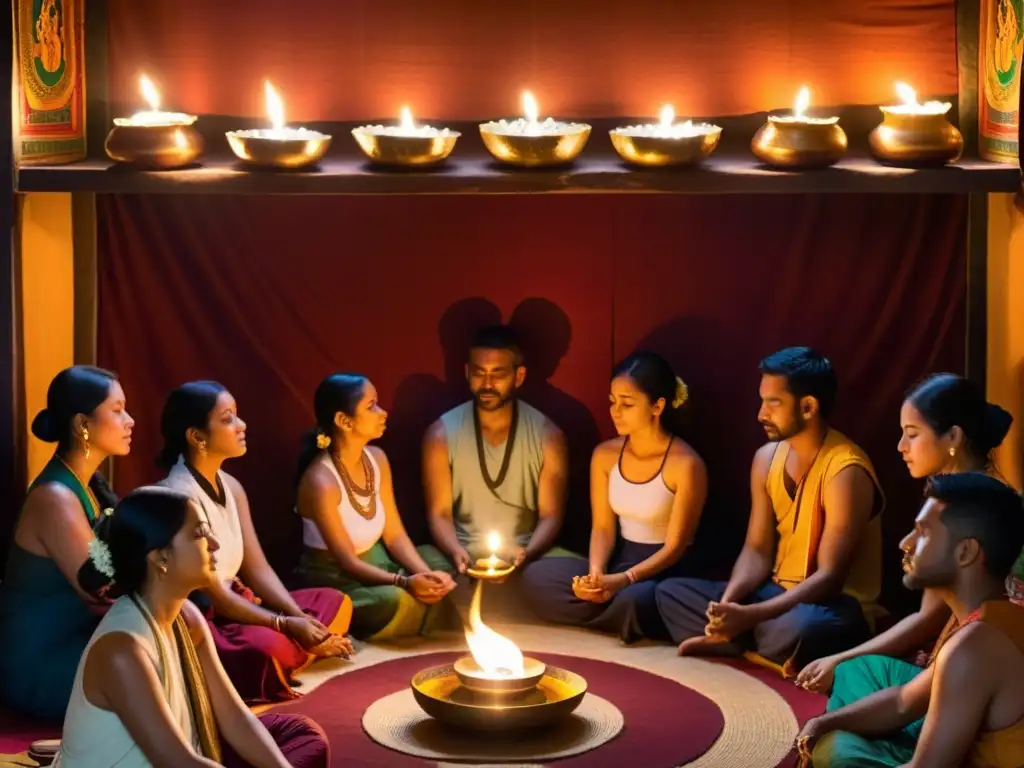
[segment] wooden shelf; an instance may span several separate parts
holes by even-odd
[[[828,114],[839,114],[850,139],[850,155],[835,167],[819,171],[785,172],[764,168],[751,153],[748,140],[765,120],[764,113],[711,119],[723,127],[723,143],[704,165],[692,168],[646,170],[628,166],[614,153],[606,134],[611,126],[641,122],[636,118],[599,118],[590,121],[594,128],[588,144],[575,164],[557,169],[527,170],[498,165],[483,148],[476,121],[445,123],[463,133],[453,154],[442,166],[420,171],[378,169],[368,164],[349,135],[354,123],[316,123],[306,126],[335,136],[333,146],[318,170],[292,171],[247,170],[228,152],[223,131],[260,125],[258,119],[203,115],[196,124],[208,150],[197,167],[178,171],[142,172],[113,164],[104,157],[62,166],[23,167],[17,172],[16,189],[20,192],[79,192],[140,194],[452,194],[577,193],[759,194],[770,193],[942,193],[1017,192],[1022,179],[1019,167],[966,158],[954,166],[919,170],[882,166],[866,155],[867,133],[878,122],[876,107],[831,108]]]
[[[232,159],[206,158],[199,167],[177,171],[145,172],[119,167],[105,161],[89,160],[65,166],[24,167],[17,172],[17,192],[78,192],[142,194],[495,194],[526,193],[665,193],[690,194],[833,193],[938,193],[1017,192],[1022,179],[1018,167],[971,160],[946,168],[912,169],[885,167],[868,158],[850,157],[830,169],[804,172],[781,172],[761,167],[752,155],[719,151],[704,166],[686,169],[642,170],[630,168],[614,156],[584,155],[570,167],[544,170],[513,170],[497,165],[489,157],[453,155],[443,166],[427,171],[378,170],[353,157],[327,158],[317,171],[248,171]]]

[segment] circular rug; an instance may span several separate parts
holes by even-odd
[[[726,725],[721,710],[709,698],[667,677],[613,662],[530,651],[530,655],[583,676],[588,680],[588,693],[612,703],[621,712],[625,724],[621,734],[594,750],[558,761],[559,766],[610,766],[639,765],[656,768],[687,765],[711,749]],[[392,768],[424,766],[424,759],[401,754],[377,744],[362,730],[363,713],[375,702],[395,692],[408,688],[413,675],[427,667],[453,662],[466,651],[418,654],[379,663],[332,678],[300,699],[274,708],[276,712],[302,713],[316,720],[328,735],[336,753],[343,758],[346,765],[386,765]]]
[[[614,738],[623,730],[623,714],[610,702],[589,692],[572,715],[557,725],[513,736],[491,733],[474,734],[444,726],[425,713],[416,701],[411,690],[405,689],[379,699],[366,710],[362,719],[363,729],[374,741],[394,751],[432,760],[531,762],[564,758],[593,750]]]

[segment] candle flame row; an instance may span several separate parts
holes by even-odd
[[[269,80],[264,82],[264,92],[268,117],[274,129],[282,129],[285,124],[284,104],[280,96]],[[159,111],[161,96],[150,78],[143,74],[140,78],[140,89],[144,99],[152,111]],[[522,95],[522,106],[524,116],[529,123],[537,123],[539,118],[539,109],[536,99],[530,91],[524,91]],[[798,119],[804,118],[806,111],[810,105],[810,89],[804,85],[798,92],[793,105],[793,115]],[[895,91],[906,107],[919,106],[916,91],[905,82],[895,82]],[[671,105],[665,104],[660,113],[660,125],[665,128],[673,126],[675,119],[675,111]],[[414,123],[411,108],[402,105],[400,113],[400,124],[402,128],[413,129]]]

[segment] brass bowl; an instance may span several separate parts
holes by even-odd
[[[332,137],[315,131],[308,131],[308,136],[283,139],[273,138],[267,135],[268,131],[254,130],[226,132],[225,136],[233,153],[245,164],[256,167],[286,169],[294,169],[314,165],[322,159],[330,146]]]
[[[550,167],[567,164],[576,159],[586,145],[591,132],[591,125],[572,123],[564,133],[533,136],[513,134],[500,131],[497,123],[483,123],[479,127],[483,143],[492,156],[498,161],[509,165],[528,168]]]
[[[622,129],[614,129],[610,131],[611,141],[616,151],[624,161],[637,165],[647,167],[681,166],[696,164],[710,156],[718,146],[721,138],[722,130],[719,126],[708,126],[707,132],[696,136],[670,137],[635,136],[626,134]]]
[[[838,124],[838,120],[820,120],[796,121],[790,118],[779,118],[772,116],[757,132],[751,141],[751,148],[756,157],[769,166],[793,170],[826,168],[838,162],[846,152],[848,142],[846,134]]]
[[[204,140],[191,124],[172,125],[115,125],[109,132],[104,145],[107,156],[116,162],[133,165],[143,169],[167,170],[189,166],[204,150]]]
[[[945,114],[907,114],[881,107],[884,121],[869,133],[869,143],[872,154],[879,161],[887,164],[912,166],[943,165],[954,162],[961,157],[963,149],[963,138],[959,130],[949,122]]]
[[[499,695],[527,691],[535,688],[545,674],[546,666],[542,661],[528,657],[524,657],[524,675],[520,677],[490,677],[477,664],[472,656],[465,656],[457,659],[453,666],[454,671],[462,685],[471,690]]]
[[[462,684],[452,665],[448,664],[423,670],[412,678],[411,687],[415,700],[428,715],[445,724],[474,731],[500,732],[520,730],[544,726],[569,716],[580,704],[588,690],[586,680],[573,672],[550,666],[534,688],[527,691],[498,695],[473,691]]]
[[[352,134],[360,148],[371,162],[381,165],[403,167],[411,167],[431,165],[442,162],[451,154],[460,135],[458,131],[450,131],[442,135],[434,136],[396,136],[377,131],[368,126],[352,128]]]
[[[503,568],[486,569],[471,567],[466,570],[466,574],[471,578],[479,581],[500,583],[506,580],[516,569],[514,565]]]

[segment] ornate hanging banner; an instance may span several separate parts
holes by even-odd
[[[981,0],[980,42],[979,147],[980,155],[985,159],[1002,162],[1018,162],[1018,141],[1020,74],[1024,44],[1024,0]]]
[[[17,130],[15,146],[18,162],[25,165],[71,162],[86,157],[85,106],[84,0],[17,0],[15,24],[18,79]]]

